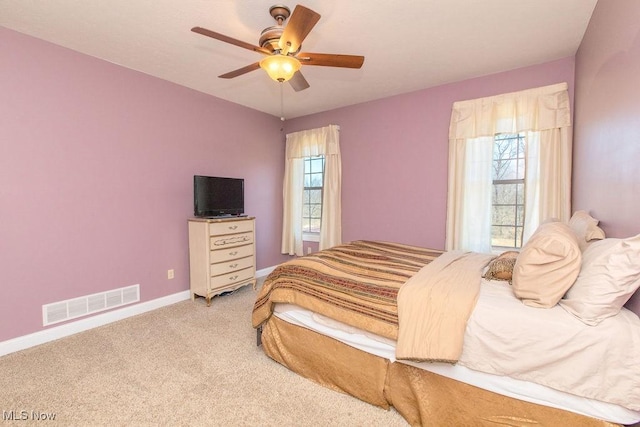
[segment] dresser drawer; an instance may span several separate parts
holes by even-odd
[[[247,220],[242,220],[240,221],[225,221],[213,223],[209,223],[209,236],[220,235],[238,233],[253,231],[253,221]]]
[[[224,262],[213,264],[211,266],[211,275],[214,276],[220,275],[243,269],[248,268],[253,266],[253,257],[250,256],[248,257],[231,260]]]
[[[253,279],[255,270],[253,267],[252,267],[217,276],[211,277],[211,289],[214,290],[217,288],[247,280]]]
[[[246,257],[250,256],[252,257],[254,253],[254,244],[250,244],[242,246],[231,247],[223,249],[210,251],[210,264],[216,263],[223,262]]]
[[[229,235],[217,236],[210,236],[210,246],[211,250],[215,250],[238,246],[253,243],[253,232],[242,233]]]

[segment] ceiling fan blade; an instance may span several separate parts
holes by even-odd
[[[279,46],[281,50],[281,53],[286,54],[297,51],[305,38],[320,19],[321,15],[312,10],[297,4],[279,40]]]
[[[330,66],[332,67],[355,68],[361,68],[364,62],[364,56],[351,55],[333,54],[310,53],[304,52],[305,53],[300,53],[295,56],[303,65]]]
[[[225,42],[230,44],[244,48],[250,50],[268,55],[272,53],[267,49],[239,40],[233,38],[210,30],[200,27],[193,27],[191,31]]]
[[[310,87],[309,83],[307,81],[300,71],[297,71],[294,75],[289,81],[289,82],[293,89],[297,92],[301,91]]]
[[[236,70],[226,73],[217,77],[221,78],[230,79],[247,73],[256,70],[260,68],[260,66],[259,62],[255,62],[257,63],[254,63]]]

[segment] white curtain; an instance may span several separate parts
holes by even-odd
[[[566,82],[554,85],[495,96],[454,103],[450,125],[449,140],[449,170],[446,239],[446,250],[469,250],[479,252],[491,252],[491,207],[493,139],[496,134],[526,132],[527,149],[525,155],[525,214],[523,242],[528,239],[542,221],[552,217],[566,222],[570,217],[571,165],[571,122],[569,95]]]
[[[282,247],[282,253],[303,256],[302,224],[304,177],[304,158],[321,155],[325,157],[321,227],[319,245],[320,250],[334,246],[341,243],[341,162],[339,142],[339,125],[330,125],[326,127],[297,132],[286,135],[286,157],[283,196],[284,201]]]

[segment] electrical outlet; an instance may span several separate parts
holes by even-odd
[[[169,269],[167,272],[167,278],[169,279],[173,279],[175,274],[174,273],[174,269]]]

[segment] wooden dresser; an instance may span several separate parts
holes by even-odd
[[[251,284],[255,287],[256,280],[255,275],[256,268],[255,259],[255,217],[250,217],[217,219],[193,218],[188,221],[189,239],[190,285],[192,301],[198,296],[206,298],[208,307],[213,296]]]

